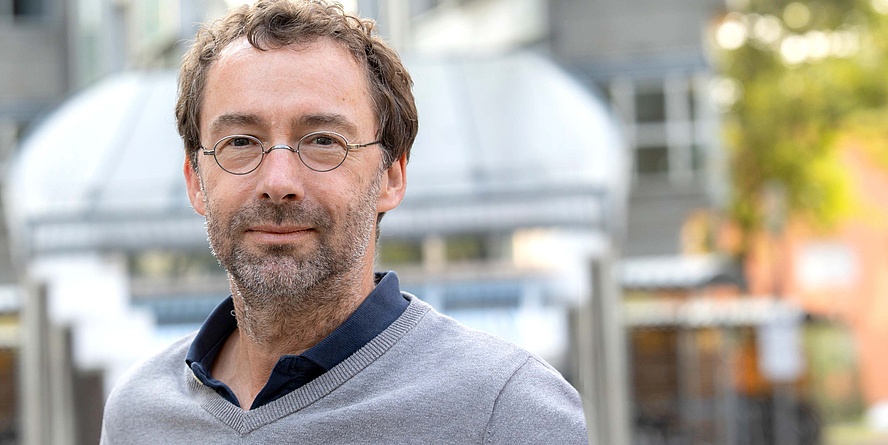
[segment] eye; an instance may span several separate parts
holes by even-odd
[[[333,137],[326,135],[319,135],[311,138],[310,143],[317,146],[328,146],[337,144],[337,141]]]
[[[317,147],[328,147],[336,145],[340,145],[339,139],[332,135],[326,134],[320,134],[312,136],[310,139],[309,137],[308,143]]]
[[[225,145],[226,147],[239,148],[248,148],[256,144],[256,142],[250,138],[242,136],[236,136],[228,139]]]
[[[245,174],[257,168],[262,159],[263,155],[262,145],[258,139],[252,136],[235,134],[222,139],[215,145],[214,155],[219,166],[230,173],[237,174]]]
[[[313,133],[306,136],[301,142],[301,146],[310,150],[319,150],[344,149],[347,143],[340,137],[331,133]]]

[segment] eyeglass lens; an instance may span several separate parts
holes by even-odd
[[[299,142],[295,150],[288,146],[282,145],[271,147],[268,151],[280,148],[296,151],[301,161],[310,169],[321,172],[333,170],[343,162],[348,153],[346,141],[339,135],[327,132],[316,132],[305,135]],[[214,147],[214,154],[217,162],[222,169],[234,174],[244,174],[249,173],[258,168],[264,157],[265,150],[261,142],[255,137],[244,135],[234,135],[221,139]]]

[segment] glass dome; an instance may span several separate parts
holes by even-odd
[[[622,209],[628,173],[626,152],[618,127],[602,101],[546,58],[532,53],[513,53],[488,58],[413,59],[407,61],[414,80],[421,127],[408,166],[408,193],[401,207],[389,213],[381,227],[385,234],[419,235],[429,232],[455,232],[573,224],[595,230],[610,228]],[[141,72],[116,75],[72,97],[50,115],[22,141],[7,176],[5,203],[16,249],[29,257],[50,252],[142,249],[164,247],[206,249],[203,218],[193,212],[187,200],[182,173],[184,156],[173,113],[176,91],[175,72]]]

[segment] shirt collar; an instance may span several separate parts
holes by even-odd
[[[399,317],[410,303],[401,295],[398,277],[394,272],[376,274],[377,283],[374,289],[356,310],[337,328],[328,336],[302,354],[327,370],[331,369],[347,358],[374,338]]]
[[[377,283],[374,289],[356,310],[338,327],[328,336],[301,355],[318,364],[326,370],[331,369],[362,347],[385,329],[404,312],[409,303],[400,292],[399,279],[394,271],[383,273],[376,273],[375,278]],[[221,383],[212,378],[210,371],[212,364],[228,337],[237,328],[237,322],[232,313],[234,307],[232,297],[228,297],[212,311],[198,332],[186,356],[186,363],[192,370],[197,378],[207,385],[217,385]],[[282,356],[282,360],[293,356]]]

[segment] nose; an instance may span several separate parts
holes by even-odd
[[[304,196],[303,180],[304,172],[304,166],[293,148],[283,145],[277,145],[270,148],[264,158],[257,172],[259,176],[258,192],[260,199],[269,200],[273,203],[298,202],[302,200]]]

